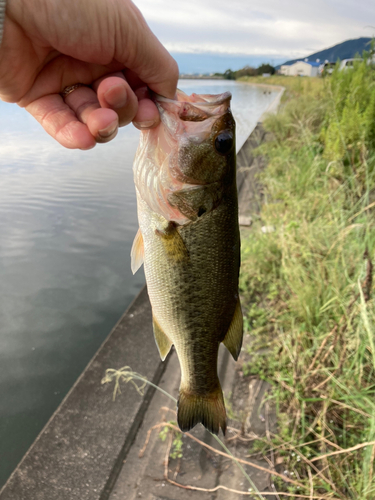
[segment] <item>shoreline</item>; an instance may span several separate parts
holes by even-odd
[[[262,83],[257,83],[248,81],[240,80],[236,80],[237,82],[242,83],[249,85],[267,88],[276,89],[280,89],[278,90],[284,89],[284,91],[286,87],[279,85],[270,84]]]
[[[287,87],[277,85],[258,83],[254,83],[245,81],[241,82],[239,79],[239,82],[246,84],[263,88],[273,89],[279,91],[273,100],[262,114],[258,120],[258,124],[261,124],[267,116],[267,115],[277,113],[278,108],[279,108],[282,97]],[[256,125],[250,134],[248,139],[245,142],[241,148],[243,148],[253,132],[256,129],[257,125]],[[237,154],[238,155],[241,150],[239,150]]]
[[[225,78],[217,76],[203,76],[185,75],[180,75],[179,78],[179,80],[225,80]]]

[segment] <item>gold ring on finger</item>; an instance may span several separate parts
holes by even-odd
[[[80,83],[76,83],[76,84],[65,87],[63,91],[59,94],[64,98],[65,98],[71,93],[77,89],[81,87],[87,87],[87,85]]]

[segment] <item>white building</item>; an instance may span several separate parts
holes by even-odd
[[[279,72],[279,74],[287,76],[289,75],[289,71],[290,65],[281,65]]]
[[[282,65],[280,69],[280,74],[291,76],[309,76],[311,77],[319,75],[319,70],[320,62],[318,61],[314,62],[310,61],[299,61],[295,63],[290,65]]]

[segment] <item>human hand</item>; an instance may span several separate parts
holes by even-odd
[[[32,114],[49,134],[67,148],[91,149],[98,142],[108,142],[116,136],[119,126],[124,126],[132,121],[137,128],[150,128],[158,124],[160,119],[156,106],[149,98],[147,87],[164,96],[174,99],[178,77],[178,65],[150,30],[137,7],[129,0],[12,0],[8,0],[5,20],[3,41],[0,47],[0,99],[18,104]],[[83,84],[64,98],[59,94],[67,87],[79,83]]]

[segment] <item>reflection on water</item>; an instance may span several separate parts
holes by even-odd
[[[86,152],[66,150],[54,142],[26,112],[13,105],[0,103],[0,400],[0,488],[121,315],[145,282],[142,269],[133,277],[130,270],[130,250],[137,227],[135,195],[131,167],[140,133],[132,127],[122,129],[115,141]],[[274,97],[257,88],[226,81],[186,81],[180,81],[180,88],[188,93],[220,93],[230,89],[233,94],[232,108],[237,122],[237,146],[241,146],[258,119]]]

